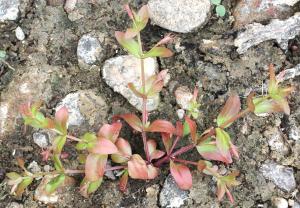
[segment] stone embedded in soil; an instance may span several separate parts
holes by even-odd
[[[12,202],[10,203],[5,207],[8,208],[23,208],[24,206],[23,205],[16,202]]]
[[[175,95],[177,104],[183,109],[186,110],[189,108],[189,104],[193,97],[193,95],[190,91],[190,89],[186,86],[182,86],[178,87],[175,91]]]
[[[188,0],[190,1],[182,0],[163,0],[165,1],[157,0],[150,0],[148,3],[149,14],[152,22],[164,28],[175,32],[186,33],[191,32],[191,31],[204,25],[207,21],[210,16],[211,3],[210,0]]]
[[[182,206],[184,203],[188,198],[188,191],[181,190],[177,185],[172,176],[170,174],[166,179],[164,183],[163,187],[161,190],[159,200],[160,206],[165,207],[171,207],[176,208]]]
[[[16,38],[21,41],[25,39],[25,35],[21,27],[18,26],[15,31]]]
[[[269,128],[264,132],[264,136],[267,138],[269,146],[272,151],[276,151],[278,153],[282,156],[286,155],[287,154],[289,150],[287,146],[285,144],[284,140],[282,136],[282,134],[277,127],[273,127],[275,128]]]
[[[58,105],[55,110],[59,110],[63,106],[67,107],[69,114],[69,118],[68,122],[69,126],[76,126],[78,127],[82,125],[87,124],[91,127],[97,128],[99,124],[104,123],[107,116],[108,108],[107,104],[102,96],[96,94],[94,90],[80,90],[80,91],[73,93],[68,94]]]
[[[235,18],[235,27],[238,28],[251,23],[254,22],[260,22],[267,21],[271,19],[284,19],[288,17],[289,17],[292,12],[292,7],[295,3],[299,1],[300,0],[271,0],[273,1],[267,0],[240,0],[234,10],[233,14]]]
[[[281,189],[282,189],[289,192],[295,189],[296,185],[293,168],[288,167],[276,164],[277,163],[271,162],[270,163],[266,163],[261,166],[260,170],[265,178],[269,179],[270,180],[277,186]]]
[[[116,57],[106,60],[102,69],[102,75],[104,80],[114,91],[119,93],[125,97],[129,102],[132,105],[141,111],[142,109],[142,99],[137,97],[128,87],[128,83],[133,83],[138,89],[141,85],[141,77],[140,60],[130,55],[126,55],[124,56],[120,56]],[[145,67],[145,73],[146,79],[151,76],[158,72],[158,65],[155,58],[151,58],[144,59]],[[147,100],[147,110],[150,111],[157,109],[160,100],[159,95],[154,97]]]
[[[274,197],[272,200],[272,204],[273,204],[275,208],[288,208],[288,203],[286,199],[279,197]]]
[[[18,17],[19,12],[20,0],[0,0],[0,23],[1,21],[10,20],[16,20]]]
[[[144,202],[146,206],[147,207],[156,208],[158,207],[157,204],[159,193],[160,188],[158,184],[155,184],[147,188],[146,189],[146,196]]]
[[[28,166],[27,168],[30,172],[35,173],[37,173],[41,172],[41,168],[36,161],[32,161]]]
[[[89,34],[86,34],[81,37],[78,43],[77,51],[78,61],[81,62],[81,61],[87,64],[94,64],[95,62],[100,60],[103,55],[102,52],[103,50],[101,45],[98,39]]]
[[[22,74],[15,74],[13,79],[2,92],[0,99],[0,141],[15,132],[16,128],[19,123],[17,121],[21,117],[18,110],[20,105],[27,102],[35,102],[41,100],[46,103],[51,100],[55,89],[59,89],[62,93],[69,85],[69,77],[64,69],[64,68],[46,65],[40,65],[38,66],[29,66],[19,69]]]
[[[39,147],[43,148],[47,148],[49,144],[49,135],[45,132],[34,132],[32,136],[33,138],[34,143],[38,145]]]
[[[288,47],[288,40],[292,39],[300,33],[300,13],[298,12],[293,16],[285,20],[280,20],[276,19],[272,20],[269,24],[263,25],[258,23],[254,23],[247,26],[245,31],[238,34],[238,35],[234,42],[234,46],[238,47],[237,52],[241,54],[245,53],[250,47],[255,46],[265,41],[272,40],[276,40],[279,44],[282,49],[286,50]]]

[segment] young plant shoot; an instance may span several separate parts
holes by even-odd
[[[146,78],[145,73],[144,59],[150,57],[166,58],[173,55],[172,51],[164,46],[172,41],[173,35],[167,35],[149,50],[145,52],[141,36],[141,32],[147,25],[149,18],[147,6],[143,6],[137,13],[126,4],[125,9],[132,22],[132,26],[124,32],[116,31],[115,36],[120,45],[130,54],[140,60],[141,70],[141,86],[136,86],[132,83],[127,84],[133,93],[142,100],[143,107],[141,116],[130,113],[129,114],[115,115],[111,124],[104,124],[97,133],[87,132],[78,138],[68,134],[68,109],[63,107],[58,110],[53,118],[47,118],[40,110],[41,102],[23,104],[20,108],[25,124],[38,129],[47,129],[57,133],[52,146],[42,152],[43,160],[52,160],[55,170],[51,172],[32,173],[26,169],[22,159],[18,159],[18,165],[24,170],[21,174],[14,172],[8,173],[9,183],[12,187],[11,192],[20,196],[35,179],[48,175],[52,176],[51,180],[42,186],[45,193],[51,194],[71,183],[73,174],[84,174],[80,187],[80,193],[86,198],[100,187],[106,171],[119,170],[120,184],[120,190],[125,192],[129,178],[147,180],[156,178],[160,173],[162,167],[167,167],[180,189],[188,190],[193,186],[192,175],[190,168],[193,167],[199,171],[216,179],[217,192],[216,193],[218,200],[222,200],[225,194],[232,203],[235,202],[231,193],[231,188],[240,184],[236,179],[238,171],[234,170],[227,175],[220,174],[217,166],[213,165],[212,161],[217,161],[229,164],[239,157],[238,149],[232,140],[233,135],[229,134],[227,130],[236,120],[251,112],[257,114],[279,112],[290,113],[287,97],[292,91],[291,87],[284,88],[280,86],[280,81],[275,78],[274,66],[270,65],[270,81],[267,95],[255,97],[251,93],[247,99],[247,107],[242,111],[239,95],[234,94],[229,97],[216,119],[217,123],[199,133],[195,121],[199,116],[198,89],[196,88],[193,97],[190,102],[189,109],[184,124],[179,121],[174,124],[166,120],[149,121],[146,100],[156,95],[162,90],[167,71],[163,69],[156,75]],[[126,122],[132,129],[140,134],[140,141],[135,142],[143,142],[144,156],[134,153],[128,140],[119,136],[122,126],[122,120]],[[78,152],[78,160],[85,165],[83,169],[68,169],[63,165],[64,148],[67,140],[76,143],[75,147]],[[204,158],[199,161],[193,161],[181,159],[183,154],[194,149]],[[183,139],[190,139],[191,143],[186,146],[179,146],[178,142]],[[165,149],[160,149],[156,142],[161,139]],[[155,133],[156,138],[149,138],[149,133]],[[112,166],[107,165],[108,158],[113,162]]]

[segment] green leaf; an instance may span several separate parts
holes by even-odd
[[[141,58],[141,53],[139,45],[137,41],[136,42],[133,38],[127,39],[125,37],[125,33],[117,31],[115,32],[115,36],[120,45],[131,54],[138,58]]]
[[[89,183],[88,190],[87,188],[87,193],[90,194],[96,191],[100,186],[103,180],[103,177],[101,177],[101,178],[95,181]]]
[[[85,133],[81,138],[81,140],[78,144],[77,142],[76,149],[79,150],[83,150],[88,148],[92,148],[97,140],[97,136],[93,133]]]
[[[228,133],[222,129],[221,128],[217,128],[215,129],[216,131],[216,143],[217,147],[220,151],[222,155],[226,156],[228,153],[230,146],[230,137]]]
[[[61,153],[66,141],[66,136],[57,136],[54,141],[53,144],[53,150],[55,154],[59,154]]]
[[[154,57],[169,57],[173,55],[173,53],[170,49],[163,47],[153,47],[151,50],[144,54],[143,58]]]
[[[12,180],[16,180],[22,176],[15,172],[10,172],[6,174],[7,177]]]
[[[226,12],[226,10],[224,6],[222,5],[218,5],[216,8],[216,13],[221,17],[225,16]]]
[[[183,127],[183,137],[188,135],[190,132],[189,124],[185,121]]]
[[[220,5],[221,1],[222,0],[211,0],[211,3],[215,5]]]
[[[0,61],[5,59],[6,55],[6,51],[2,50],[0,50]]]
[[[60,155],[58,154],[54,154],[53,157],[54,166],[57,171],[63,171],[64,168],[60,159]]]
[[[63,184],[65,180],[65,175],[63,174],[61,174],[57,176],[50,181],[45,187],[45,191],[49,194],[50,194],[56,191],[58,187],[59,187]]]
[[[34,178],[27,176],[29,177],[24,177],[22,181],[18,186],[16,191],[15,192],[17,196],[21,196],[25,189],[32,183],[33,179]]]

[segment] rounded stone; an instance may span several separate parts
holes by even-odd
[[[82,61],[86,64],[93,64],[97,61],[101,59],[102,50],[103,50],[101,45],[98,39],[94,37],[89,34],[86,34],[81,37],[78,43],[77,52],[77,54],[79,62]]]
[[[175,32],[186,33],[191,32],[191,31],[204,25],[207,21],[210,16],[211,3],[210,0],[188,0],[190,1],[182,0],[151,0],[148,2],[149,14],[152,22],[164,28]]]

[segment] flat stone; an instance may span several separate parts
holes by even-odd
[[[273,1],[267,0],[240,0],[234,10],[233,14],[235,18],[235,27],[238,28],[254,22],[256,22],[261,23],[259,22],[267,21],[273,19],[284,19],[289,17],[292,12],[292,6],[300,0],[271,0]]]
[[[78,43],[77,51],[78,61],[80,62],[82,61],[87,64],[93,64],[97,61],[101,59],[103,50],[101,45],[98,39],[90,34],[86,34],[81,37]]]
[[[277,163],[271,162],[270,163],[266,163],[261,166],[260,170],[265,178],[269,179],[270,180],[277,186],[281,189],[282,189],[289,192],[295,189],[296,185],[293,168],[288,167],[276,164]]]
[[[258,23],[254,23],[246,26],[246,31],[239,33],[237,37],[234,42],[234,45],[238,48],[237,51],[240,55],[241,54],[245,53],[249,48],[257,45],[265,41],[272,40],[276,40],[279,44],[282,49],[286,50],[288,47],[288,40],[292,39],[300,33],[300,13],[296,13],[295,15],[285,20],[274,19],[267,25],[263,25]]]
[[[141,85],[141,71],[140,60],[130,55],[126,55],[124,56],[120,56],[106,60],[102,69],[102,75],[104,80],[114,91],[119,93],[125,97],[129,102],[132,105],[141,111],[142,109],[142,99],[136,96],[128,87],[128,83],[133,83],[138,89]],[[151,58],[144,59],[145,67],[145,75],[146,79],[151,76],[158,72],[158,65],[155,58]],[[157,109],[160,100],[159,95],[154,97],[147,100],[147,110],[150,111]]]
[[[211,3],[210,0],[188,0],[190,1],[182,0],[151,0],[148,2],[149,14],[152,22],[164,28],[175,32],[186,33],[190,32],[202,26],[206,23],[210,16]]]
[[[20,5],[20,0],[0,0],[0,23],[2,20],[2,22],[6,20],[16,20],[18,18],[19,8],[18,8]]]
[[[56,111],[60,109],[63,105],[68,108],[69,115],[68,126],[80,126],[85,123],[92,127],[98,127],[98,125],[104,123],[107,116],[108,107],[105,101],[101,96],[96,94],[94,90],[80,90],[80,91],[73,93],[68,94],[56,107]]]
[[[64,68],[46,65],[41,65],[39,66],[28,66],[18,70],[22,73],[20,74],[16,74],[13,79],[9,84],[2,92],[0,99],[0,141],[6,137],[14,132],[18,124],[17,120],[18,121],[21,116],[19,112],[19,106],[24,103],[29,102],[35,102],[41,100],[47,103],[52,99],[53,94],[54,86],[62,93],[69,85],[69,79]]]
[[[188,193],[190,192],[182,190],[179,188],[171,175],[169,175],[166,179],[164,183],[163,187],[161,190],[159,200],[160,206],[164,207],[168,207],[177,208],[183,205],[184,205],[184,203],[188,198]]]

